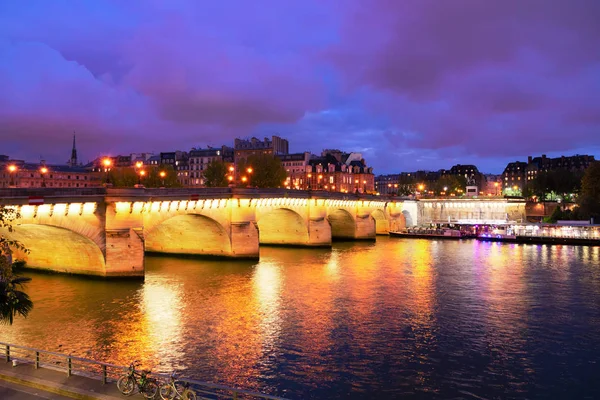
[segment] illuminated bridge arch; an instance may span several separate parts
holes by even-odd
[[[308,227],[305,218],[295,211],[289,208],[274,208],[259,216],[257,222],[259,234],[259,240],[260,244],[275,245],[293,245],[304,246],[310,244]]]
[[[380,209],[375,209],[371,214],[371,216],[375,221],[376,234],[381,235],[388,235],[390,228],[390,222],[386,215],[384,211]]]
[[[13,232],[6,233],[7,237],[19,241],[29,250],[28,254],[17,250],[13,255],[15,259],[25,259],[29,268],[76,274],[95,275],[104,276],[106,272],[106,265],[102,249],[91,239],[81,234],[68,229],[49,225],[31,224],[20,224],[14,228]]]
[[[144,231],[145,249],[148,252],[175,254],[183,254],[201,256],[232,256],[232,250],[231,239],[226,229],[216,220],[201,214],[180,214],[167,219],[158,224],[148,231]]]
[[[332,239],[354,239],[356,236],[356,223],[355,219],[351,213],[345,209],[338,208],[330,211],[327,219],[331,226],[331,231]]]

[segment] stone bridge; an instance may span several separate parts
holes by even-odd
[[[311,191],[214,188],[210,189],[45,189],[0,189],[0,205],[15,207],[21,216],[15,223],[13,232],[0,231],[4,235],[20,241],[30,250],[29,254],[16,252],[15,257],[25,259],[29,267],[60,272],[107,277],[144,277],[144,252],[234,258],[259,258],[259,244],[293,246],[331,246],[332,240],[372,240],[377,235],[404,228],[408,220],[410,225],[416,224],[418,219],[417,202],[398,200],[373,196]]]

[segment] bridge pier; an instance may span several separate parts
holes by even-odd
[[[114,229],[106,231],[105,270],[104,277],[138,277],[143,278],[145,274],[144,262],[145,258],[144,253],[144,244],[141,231],[133,228],[126,229]]]

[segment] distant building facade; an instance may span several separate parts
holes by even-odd
[[[547,172],[562,169],[570,171],[579,171],[583,172],[595,159],[593,155],[576,155],[567,157],[563,156],[555,158],[549,158],[544,154],[540,157],[535,157],[529,156],[526,171],[526,180],[529,181],[534,180],[540,172]]]
[[[254,137],[249,140],[247,140],[236,138],[234,141],[234,160],[236,164],[252,155],[262,154],[277,155],[289,154],[289,141],[278,136],[272,136],[272,139],[266,138],[262,141]]]
[[[0,188],[18,187],[23,188],[38,188],[42,187],[63,188],[83,188],[98,187],[102,185],[101,175],[90,170],[80,166],[72,167],[68,165],[51,165],[44,162],[38,163],[29,163],[22,160],[12,160],[5,158],[0,161]]]
[[[523,190],[525,186],[525,179],[526,173],[527,163],[518,161],[508,163],[503,172],[502,175],[503,188],[502,189],[504,194],[522,194]]]
[[[204,171],[211,162],[216,161],[220,161],[228,164],[233,162],[233,149],[224,145],[221,148],[215,148],[209,147],[205,149],[199,149],[193,148],[189,153],[188,161],[189,171],[189,179],[188,186],[196,187],[197,186],[201,187],[205,186]]]

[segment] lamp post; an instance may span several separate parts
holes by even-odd
[[[13,186],[16,187],[16,184],[14,180],[14,175],[16,172],[18,168],[13,164],[12,164],[7,167],[9,172],[10,178],[10,182],[9,186]]]
[[[106,172],[106,184],[108,184],[110,183],[109,174],[110,167],[112,163],[111,159],[109,158],[104,158],[102,162]]]
[[[142,178],[145,176],[146,172],[145,170],[140,170],[138,176],[138,185],[140,185],[141,187]]]
[[[228,177],[229,184],[233,186],[235,183],[235,167],[232,165],[230,165],[228,169],[230,174]]]
[[[318,188],[320,191],[321,187],[321,181],[323,177],[322,173],[321,175],[320,173],[318,176]]]
[[[367,181],[365,180],[363,180],[363,193],[366,193],[367,191],[366,185]]]
[[[46,173],[47,175],[48,169],[48,168],[44,166],[43,165],[40,169],[40,173],[42,178],[42,187],[46,187],[45,178]]]
[[[164,180],[166,176],[166,172],[165,171],[161,171],[160,170],[159,175],[161,179],[161,184],[164,188]]]
[[[307,181],[308,186],[308,190],[311,190],[311,182],[312,174],[310,173],[309,172],[307,176],[308,180],[308,183]]]
[[[246,171],[248,175],[247,182],[248,180],[248,186],[250,186],[251,177],[253,172],[253,168],[250,166],[251,167],[247,167]]]
[[[495,196],[498,196],[498,189],[499,183],[497,182],[494,183],[495,191]]]
[[[359,192],[359,188],[358,190],[359,184],[359,180],[357,179],[355,179],[355,193],[358,194]]]
[[[425,188],[424,184],[419,184],[418,187],[419,192],[422,197],[423,190],[425,189]]]

